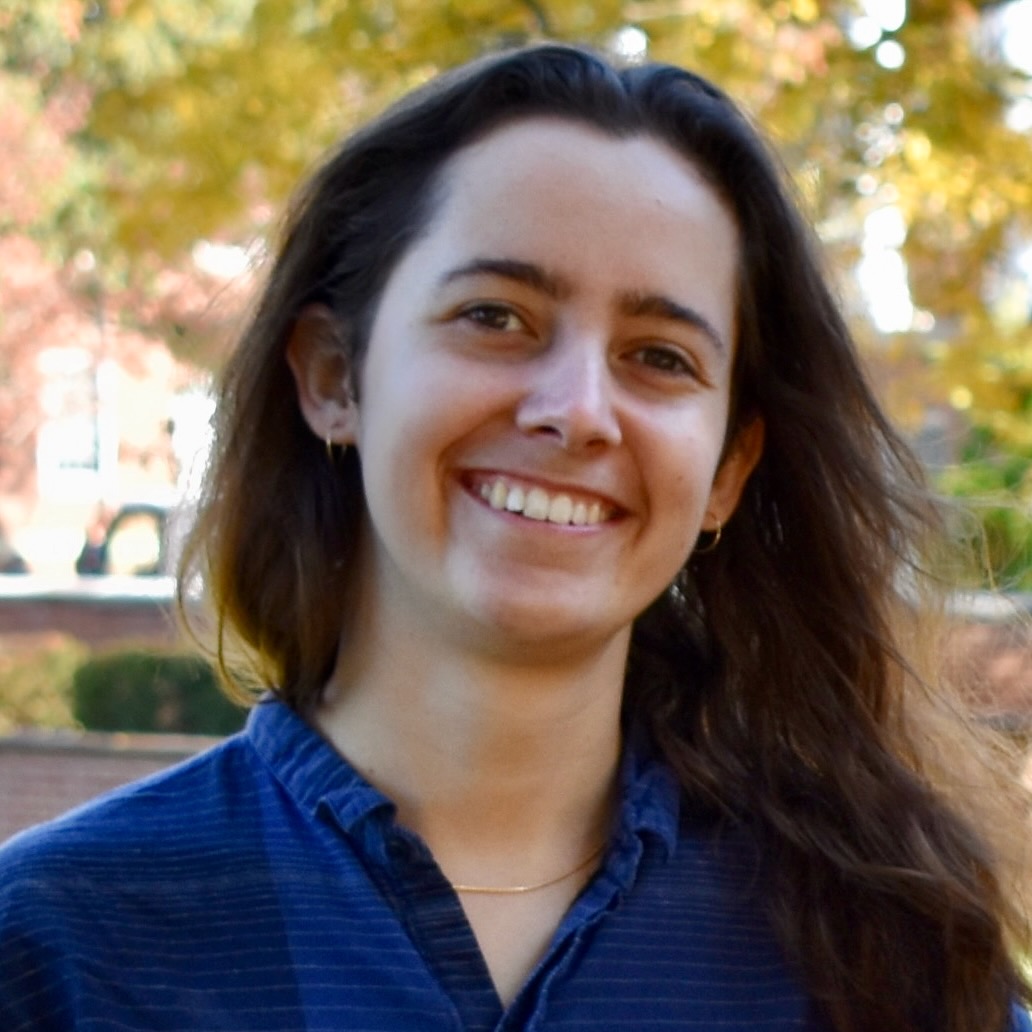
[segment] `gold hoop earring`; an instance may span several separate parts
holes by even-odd
[[[721,539],[722,533],[722,522],[717,518],[715,529],[710,532],[713,536],[711,540],[703,547],[696,547],[694,551],[694,555],[704,555],[715,551]]]
[[[333,448],[334,447],[333,442],[328,432],[324,439],[327,457],[332,465],[335,461],[335,456]]]

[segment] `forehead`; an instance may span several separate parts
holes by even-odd
[[[577,186],[586,202],[600,206],[613,201],[620,206],[648,197],[658,213],[673,215],[704,207],[731,220],[730,212],[695,162],[664,141],[644,132],[620,137],[588,124],[564,118],[540,116],[514,120],[459,150],[445,162],[440,177],[448,201],[458,191],[469,194],[469,201],[489,197],[494,189],[510,190],[515,186],[536,190],[542,200],[562,187]],[[564,178],[572,173],[576,177],[571,184]]]
[[[601,284],[619,276],[619,288],[673,290],[702,275],[710,289],[734,293],[739,255],[738,232],[730,210],[696,165],[663,141],[643,133],[619,138],[587,125],[559,118],[528,118],[505,125],[456,153],[441,169],[439,199],[426,234],[454,248],[537,261]]]
[[[738,233],[730,210],[696,164],[661,140],[645,134],[618,137],[581,123],[551,117],[520,120],[495,130],[455,154],[441,170],[439,202],[429,224],[430,233],[446,226],[475,230],[487,240],[504,237],[514,241],[589,223],[600,235],[609,237],[613,249],[624,250],[650,241],[657,247],[671,246],[678,237],[685,248],[701,246],[706,234],[716,235],[711,244],[734,250],[737,259]]]

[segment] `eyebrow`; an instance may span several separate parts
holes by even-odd
[[[722,353],[728,350],[727,343],[709,319],[696,309],[677,302],[663,295],[643,294],[634,291],[624,293],[620,300],[620,310],[625,314],[631,316],[651,316],[684,324],[703,333],[717,351]]]
[[[519,282],[556,299],[560,299],[572,293],[570,285],[561,277],[550,273],[536,264],[513,259],[499,258],[477,258],[448,272],[442,277],[441,284],[445,285],[460,279],[482,275],[492,275]]]
[[[484,275],[496,276],[523,284],[554,299],[563,299],[574,291],[567,280],[533,263],[508,258],[476,258],[448,272],[440,279],[443,286],[462,279]],[[647,294],[632,290],[620,294],[618,307],[621,313],[633,317],[655,317],[683,324],[703,334],[719,353],[728,351],[727,343],[709,319],[696,309],[677,302],[665,295]]]

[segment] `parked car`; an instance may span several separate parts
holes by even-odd
[[[188,514],[183,506],[162,502],[138,501],[123,504],[110,519],[100,539],[91,541],[89,535],[76,561],[75,570],[82,575],[174,576],[185,536]]]
[[[24,574],[29,572],[29,568],[25,560],[9,541],[5,532],[0,527],[0,573],[7,574]]]

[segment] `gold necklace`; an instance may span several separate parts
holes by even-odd
[[[534,892],[557,884],[566,880],[586,868],[600,856],[605,848],[605,842],[571,869],[560,875],[541,882],[528,885],[504,886],[481,886],[453,883],[452,888],[456,893],[473,894],[513,895]]]

